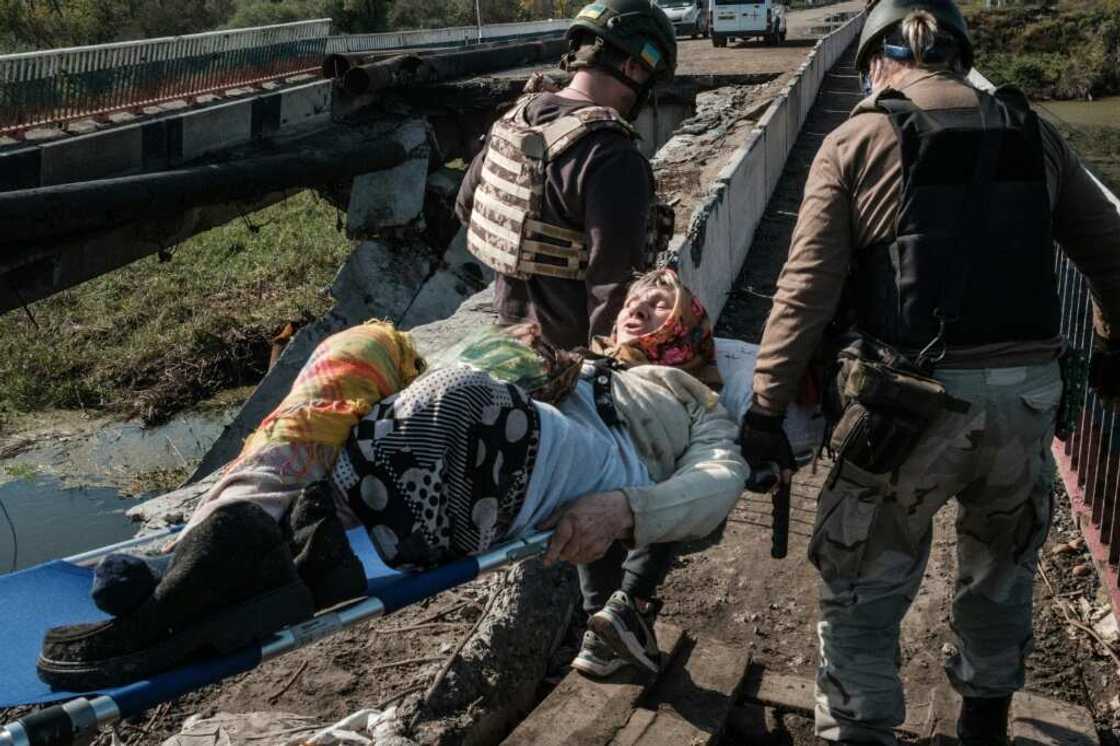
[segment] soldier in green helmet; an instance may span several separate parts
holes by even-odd
[[[672,232],[672,210],[656,205],[652,170],[636,145],[637,133],[632,124],[656,84],[673,79],[678,50],[672,25],[663,11],[648,0],[599,0],[582,8],[567,31],[569,48],[560,65],[573,76],[563,90],[530,92],[490,128],[483,151],[474,159],[460,189],[455,212],[468,228],[468,248],[474,257],[496,271],[495,296],[501,322],[535,322],[546,341],[565,349],[589,346],[592,336],[609,336],[635,274],[652,268],[657,253],[665,249]],[[652,618],[657,607],[653,597],[672,560],[672,544],[657,544],[628,552],[618,543],[602,560],[579,567],[585,610],[616,619],[635,649],[616,649],[590,631],[573,666],[587,675],[606,676],[626,665],[656,667]]]
[[[816,729],[823,741],[847,744],[896,744],[893,731],[906,717],[897,666],[900,622],[918,592],[930,549],[933,516],[955,496],[958,570],[951,614],[958,647],[945,666],[951,684],[964,698],[956,730],[964,746],[1004,746],[1011,697],[1024,683],[1024,660],[1032,644],[1032,591],[1038,552],[1049,530],[1052,508],[1050,443],[1055,433],[1063,387],[1058,360],[1063,351],[1055,273],[1054,240],[1087,278],[1095,301],[1096,348],[1091,381],[1104,402],[1120,396],[1120,214],[1055,130],[1033,113],[1018,90],[981,91],[967,81],[974,56],[965,22],[953,0],[880,0],[869,12],[858,46],[857,67],[868,95],[822,144],[809,173],[791,245],[762,339],[741,444],[748,464],[776,462],[789,471],[795,466],[780,423],[808,370],[826,385],[825,406],[835,424],[829,443],[836,461],[820,493],[809,557],[820,573]]]

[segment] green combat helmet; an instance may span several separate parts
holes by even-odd
[[[573,21],[565,37],[572,43],[586,31],[601,41],[623,51],[643,64],[651,73],[651,82],[667,82],[673,78],[677,60],[677,46],[674,28],[663,10],[647,0],[598,0],[583,8]],[[566,55],[562,64],[567,71],[596,65],[593,60],[577,58],[574,50]]]
[[[959,56],[965,70],[971,69],[973,62],[973,51],[966,22],[954,0],[880,0],[872,6],[862,30],[857,51],[856,67],[859,72],[867,72],[871,56],[881,49],[883,37],[912,12],[919,10],[926,10],[936,19],[939,29],[951,33],[956,39]]]

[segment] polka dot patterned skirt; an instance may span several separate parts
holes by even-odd
[[[330,477],[368,529],[385,562],[394,567],[430,567],[483,551],[504,538],[524,502],[539,443],[539,416],[528,398],[519,388],[496,380],[485,373],[462,366],[430,371],[399,393],[382,401],[354,427]]]

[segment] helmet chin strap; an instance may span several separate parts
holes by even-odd
[[[648,101],[655,82],[652,74],[646,82],[640,83],[625,74],[617,67],[600,62],[577,59],[573,50],[566,55],[561,64],[562,69],[569,71],[585,68],[592,68],[603,71],[633,91],[635,95],[635,101],[628,112],[623,114],[628,121],[634,121]]]

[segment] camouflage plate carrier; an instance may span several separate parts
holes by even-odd
[[[633,139],[639,138],[637,131],[611,107],[588,106],[547,124],[534,126],[526,121],[524,111],[539,93],[522,97],[509,113],[495,123],[490,132],[478,187],[475,192],[468,234],[468,250],[481,262],[502,274],[523,280],[535,275],[582,281],[586,277],[589,255],[584,232],[541,221],[546,166],[588,134],[601,129],[613,129]],[[665,209],[655,206],[650,218],[650,238],[647,242],[647,253],[664,250],[672,233],[671,218],[666,232]],[[652,266],[655,256],[646,255],[646,267]]]

